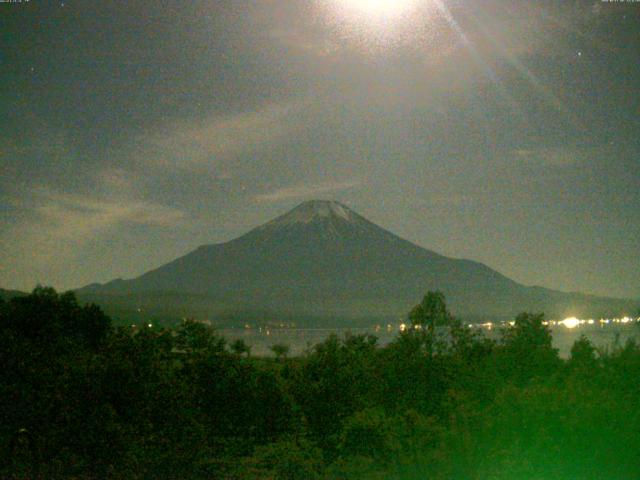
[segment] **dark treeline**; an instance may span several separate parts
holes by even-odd
[[[97,306],[80,306],[73,295],[40,288],[28,296],[0,303],[0,478],[151,478],[308,479],[636,479],[640,468],[640,347],[633,343],[600,353],[584,338],[575,343],[569,360],[559,359],[540,315],[522,314],[496,343],[457,325],[447,312],[442,298],[433,293],[411,311],[410,320],[418,327],[400,335],[388,347],[378,347],[374,335],[330,337],[301,357],[288,358],[285,345],[274,348],[277,358],[253,358],[242,341],[229,345],[211,329],[199,323],[185,322],[174,330],[116,329]],[[446,338],[438,336],[440,323],[450,326]]]

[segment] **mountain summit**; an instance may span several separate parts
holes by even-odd
[[[468,260],[448,258],[409,242],[374,224],[344,205],[335,201],[311,200],[229,242],[202,246],[184,256],[131,280],[116,280],[103,285],[93,284],[77,291],[82,298],[104,304],[117,303],[122,311],[143,305],[154,308],[161,314],[213,317],[229,313],[268,312],[274,316],[282,314],[349,319],[369,317],[403,317],[428,289],[444,291],[453,312],[460,316],[492,318],[512,316],[523,310],[543,311],[551,315],[598,314],[621,306],[621,301],[552,291],[544,288],[523,286],[480,263]]]
[[[336,201],[320,200],[312,200],[302,203],[290,211],[266,224],[269,225],[286,225],[294,223],[301,223],[305,224],[310,222],[333,217],[342,219],[348,222],[356,223],[364,219],[344,205]]]
[[[324,200],[310,200],[302,203],[286,213],[251,231],[237,240],[246,241],[254,240],[259,242],[269,239],[283,241],[291,241],[294,237],[312,243],[322,239],[344,239],[359,237],[371,237],[398,238],[389,232],[371,222],[339,202]]]

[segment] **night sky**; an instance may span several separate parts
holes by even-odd
[[[308,199],[337,199],[376,223],[420,245],[446,255],[480,261],[524,284],[622,297],[640,296],[640,3],[611,3],[596,1],[390,0],[136,1],[34,1],[0,4],[0,287],[31,290],[37,282],[63,289],[138,275],[204,244],[229,240]]]

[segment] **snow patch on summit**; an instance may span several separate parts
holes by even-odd
[[[307,224],[312,222],[320,218],[325,218],[334,216],[341,218],[346,221],[357,223],[358,221],[357,216],[347,207],[335,201],[327,201],[313,200],[301,204],[289,212],[271,222],[272,225],[284,225],[300,223]]]
[[[336,239],[343,237],[353,238],[360,237],[367,237],[369,242],[372,238],[390,240],[396,242],[398,237],[373,223],[339,202],[326,200],[310,200],[299,205],[288,212],[252,230],[239,239],[249,240],[259,242],[264,242],[276,237],[282,241],[281,235],[300,234],[305,231],[310,235]]]

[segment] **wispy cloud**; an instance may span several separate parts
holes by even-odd
[[[512,154],[518,157],[527,157],[532,155],[535,154],[535,150],[525,149],[513,149]]]
[[[556,168],[571,167],[579,164],[589,152],[588,148],[577,146],[568,145],[557,147],[545,147],[534,149],[516,149],[511,152],[514,157],[517,157],[531,164],[539,166],[543,168]]]
[[[41,220],[40,227],[46,229],[48,234],[60,239],[81,239],[89,237],[102,230],[124,223],[153,226],[166,227],[174,226],[184,219],[185,215],[182,211],[163,205],[141,201],[111,200],[105,200],[83,195],[59,193],[43,190],[38,194],[39,199],[35,211]]]
[[[340,182],[327,182],[312,184],[307,184],[281,188],[271,192],[254,196],[254,200],[259,203],[267,203],[293,199],[299,199],[341,191],[353,188],[361,185],[361,181],[344,181]]]
[[[329,58],[340,53],[343,48],[334,39],[324,36],[312,33],[305,26],[295,25],[288,25],[271,29],[267,33],[267,39],[275,42],[284,48],[322,58]]]
[[[32,197],[28,199],[20,198],[12,201],[14,207],[24,212],[20,220],[0,232],[2,244],[7,245],[8,262],[0,270],[6,269],[11,270],[20,264],[27,263],[30,269],[36,271],[64,264],[80,257],[85,246],[100,239],[103,235],[122,225],[139,225],[162,228],[173,227],[180,224],[186,219],[185,213],[175,208],[149,202],[106,199],[86,195],[62,193],[43,188],[35,189]],[[9,241],[13,238],[21,241]]]
[[[181,121],[167,126],[162,132],[144,136],[137,140],[136,155],[140,158],[148,158],[153,163],[174,167],[196,167],[200,165],[217,165],[221,167],[220,177],[228,177],[229,173],[224,168],[225,160],[269,146],[289,138],[303,126],[299,116],[310,103],[306,100],[298,100],[267,105],[255,111],[224,115],[217,114],[204,119]]]

